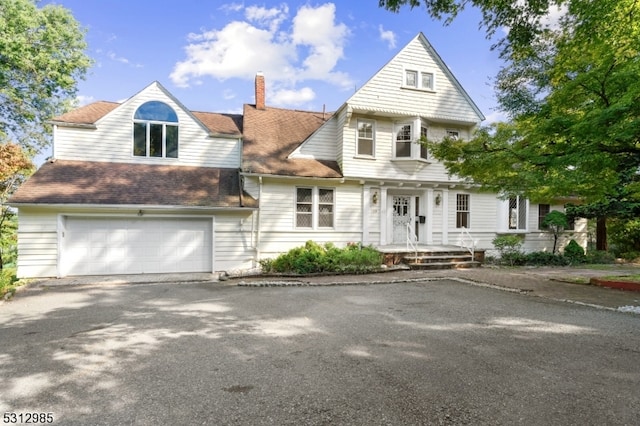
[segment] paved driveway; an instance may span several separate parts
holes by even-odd
[[[42,288],[23,292],[0,308],[0,413],[53,412],[54,424],[219,424],[223,425],[304,424],[402,425],[409,424],[554,424],[572,425],[637,424],[640,412],[640,316],[560,303],[451,281],[331,287],[240,288],[211,283]]]

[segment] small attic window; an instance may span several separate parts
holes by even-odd
[[[415,89],[426,91],[435,91],[435,77],[434,73],[426,70],[405,68],[404,70],[403,83],[402,88]]]
[[[138,108],[134,115],[133,155],[143,157],[178,158],[178,118],[176,112],[168,105],[162,102],[156,101],[151,101],[145,103]]]

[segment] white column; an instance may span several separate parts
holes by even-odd
[[[449,243],[448,237],[449,225],[449,210],[448,206],[449,202],[449,190],[445,188],[442,191],[442,243],[446,245]]]
[[[426,244],[433,244],[433,227],[434,199],[434,190],[431,188],[429,188],[424,191],[424,196],[426,199],[426,233],[425,238]]]
[[[380,211],[379,215],[380,221],[380,245],[386,245],[388,240],[387,233],[387,188],[381,186],[379,197]]]
[[[362,185],[362,207],[361,211],[362,217],[362,233],[361,242],[363,246],[369,245],[369,222],[368,218],[371,211],[371,196],[372,194],[369,187]]]

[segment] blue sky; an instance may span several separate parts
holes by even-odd
[[[178,2],[142,0],[57,0],[41,2],[59,4],[70,10],[87,32],[88,55],[96,61],[86,80],[79,84],[79,101],[83,104],[98,100],[123,101],[157,79],[190,110],[231,113],[240,113],[243,103],[254,103],[254,79],[256,72],[263,71],[267,84],[267,105],[288,108],[322,111],[323,105],[329,112],[337,109],[353,92],[370,78],[419,32],[423,32],[490,122],[501,118],[496,111],[491,79],[496,75],[500,64],[497,53],[490,50],[491,43],[479,28],[480,16],[476,10],[468,9],[449,26],[430,19],[423,9],[405,9],[398,15],[379,8],[377,0],[317,2],[295,1],[228,1],[183,0]]]

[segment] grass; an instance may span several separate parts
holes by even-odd
[[[631,275],[624,275],[622,276],[618,275],[614,275],[601,277],[602,279],[611,280],[622,281],[635,282],[640,283],[640,274],[635,274]]]

